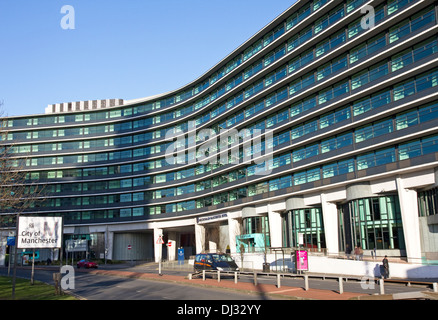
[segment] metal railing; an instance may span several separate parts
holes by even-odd
[[[344,294],[344,282],[353,281],[364,283],[364,281],[376,283],[379,287],[380,296],[385,294],[385,282],[390,283],[396,282],[410,286],[413,284],[432,289],[434,293],[438,293],[438,283],[434,282],[402,280],[391,280],[380,278],[349,276],[343,276],[322,274],[307,274],[262,272],[229,271],[211,270],[204,270],[191,273],[187,276],[191,280],[198,277],[205,281],[206,281],[208,275],[219,282],[226,276],[235,278],[233,282],[237,284],[241,276],[251,277],[254,285],[257,286],[258,282],[258,277],[263,276],[272,277],[276,279],[276,287],[281,289],[281,282],[283,278],[288,278],[295,279],[299,278],[303,279],[303,287],[305,291],[310,290],[309,279],[320,279],[325,280],[329,279],[338,281],[338,294]]]

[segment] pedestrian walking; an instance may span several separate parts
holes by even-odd
[[[388,279],[389,277],[389,264],[386,254],[383,260],[382,259],[383,267],[384,274],[382,275],[384,279]]]
[[[363,261],[363,255],[364,253],[362,248],[360,247],[362,246],[358,246],[358,250],[359,258],[360,261]]]
[[[351,256],[352,249],[351,249],[349,244],[347,244],[346,247],[346,252],[345,250],[347,258],[349,260]]]
[[[354,250],[355,260],[357,260],[358,262],[359,258],[359,248],[357,245]]]

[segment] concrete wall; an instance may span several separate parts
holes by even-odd
[[[431,224],[430,221],[431,220],[438,217],[432,216],[427,217],[419,217],[420,223],[420,229],[422,237],[422,245],[424,256],[429,260],[434,261],[438,261],[438,224]]]
[[[380,259],[373,261],[357,261],[351,260],[333,259],[325,257],[309,256],[309,266],[311,272],[320,273],[343,274],[361,276],[380,277],[380,265],[382,264]],[[390,263],[390,276],[396,278],[408,278],[412,279],[433,278],[438,278],[438,266],[427,266],[419,264],[405,263]]]
[[[380,258],[375,261],[360,261],[329,258],[321,256],[309,256],[309,272],[316,273],[339,275],[346,275],[362,277],[380,277],[380,270],[381,260]],[[438,278],[438,266],[427,266],[419,264],[405,263],[390,263],[390,276],[396,278],[422,279],[433,278]],[[287,269],[294,269],[294,264],[291,260],[290,254],[284,256],[284,263],[282,254],[278,253],[276,257],[272,254],[267,255],[267,262],[271,264],[271,271],[282,270],[283,266]],[[259,270],[263,270],[264,254],[246,254],[243,261],[243,268]],[[233,256],[237,264],[242,268],[241,258],[238,254]]]
[[[152,242],[153,244],[152,234],[144,233],[121,233],[119,234],[114,234],[113,255],[113,260],[143,260],[150,259],[154,257]],[[128,245],[131,245],[131,250],[128,250]]]

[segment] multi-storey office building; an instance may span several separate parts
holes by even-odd
[[[186,255],[206,250],[256,251],[271,247],[293,248],[300,246],[332,255],[342,255],[350,248],[360,246],[368,253],[375,249],[378,255],[405,257],[411,262],[438,260],[437,216],[438,164],[438,51],[437,1],[390,0],[384,1],[349,0],[345,1],[314,0],[297,2],[228,56],[195,81],[176,91],[135,101],[118,100],[122,105],[82,103],[51,106],[45,115],[6,118],[4,144],[13,144],[13,157],[25,167],[29,184],[45,184],[46,200],[38,203],[23,214],[63,215],[65,239],[89,239],[96,256],[107,250],[107,258],[116,260],[157,258],[162,254],[174,260],[177,247],[184,247]],[[14,217],[3,212],[0,225],[5,231],[15,226]],[[360,10],[366,3],[374,9],[374,26]],[[219,142],[205,134],[207,128],[227,137]],[[157,241],[161,236],[172,245],[167,248]],[[270,133],[257,138],[254,132]]]

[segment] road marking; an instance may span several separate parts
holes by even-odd
[[[302,290],[302,288],[293,288],[295,289],[290,289],[278,291],[272,291],[269,293],[282,293],[292,291]]]

